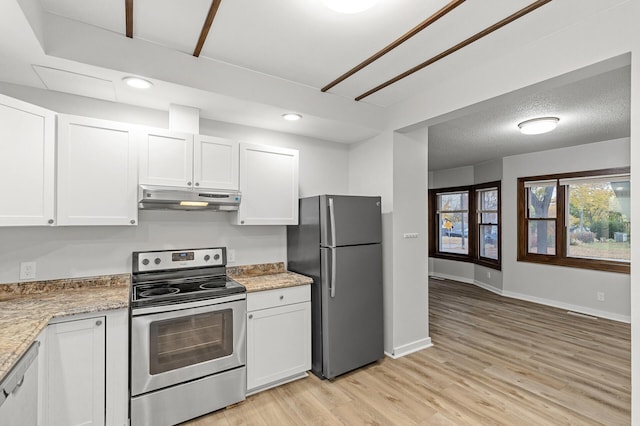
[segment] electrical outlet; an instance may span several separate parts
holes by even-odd
[[[20,265],[20,279],[22,280],[26,280],[35,279],[36,277],[36,262],[21,262]]]
[[[227,249],[227,262],[230,263],[235,262],[235,250],[233,249]]]
[[[403,236],[405,239],[409,239],[418,238],[419,233],[404,233]]]
[[[603,302],[601,301],[605,301],[605,293],[603,292],[597,292],[597,300]]]

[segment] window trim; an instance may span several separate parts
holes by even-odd
[[[429,257],[472,263],[480,265],[497,270],[501,270],[502,249],[502,212],[501,189],[501,181],[494,181],[475,185],[430,189],[428,198],[429,220]],[[439,222],[437,219],[437,197],[439,193],[468,192],[468,233],[467,237],[469,250],[467,254],[459,254],[444,252],[440,252],[438,247],[439,229]],[[498,239],[497,241],[498,259],[493,259],[479,256],[479,232],[478,209],[477,190],[485,189],[496,188],[498,193]]]
[[[522,177],[517,178],[517,261],[548,264],[552,265],[630,274],[630,262],[623,262],[611,260],[573,257],[567,256],[566,231],[566,206],[567,202],[566,186],[560,185],[559,181],[563,179],[620,174],[630,174],[630,167],[622,167],[587,171]],[[557,180],[556,187],[556,209],[556,255],[528,253],[528,223],[526,215],[527,205],[525,181]]]

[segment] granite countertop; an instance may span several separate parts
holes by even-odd
[[[130,279],[130,274],[117,275],[75,279],[43,281],[11,284],[0,284],[0,382],[47,325],[51,319],[72,315],[118,309],[128,308]]]
[[[0,284],[0,382],[52,319],[72,315],[128,308],[130,280],[130,274],[121,274],[95,277],[7,284]],[[264,264],[228,267],[227,274],[235,280],[246,287],[247,292],[252,292],[312,284],[313,280],[306,276],[287,271],[283,262]]]
[[[252,292],[277,289],[296,286],[312,284],[313,278],[285,270],[283,262],[274,263],[229,267],[227,269],[227,274],[236,281],[245,286],[248,293]]]

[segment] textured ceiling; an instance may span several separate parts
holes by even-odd
[[[429,170],[433,171],[471,165],[508,156],[626,137],[630,136],[630,65],[552,88],[526,89],[493,99],[475,108],[473,113],[458,113],[456,118],[429,126]],[[555,131],[540,135],[521,135],[516,124],[525,120],[542,116],[555,116],[561,118]]]

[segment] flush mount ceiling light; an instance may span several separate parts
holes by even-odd
[[[135,77],[124,77],[123,80],[128,86],[140,89],[147,89],[153,86],[153,84],[149,81],[141,78]]]
[[[302,117],[302,115],[301,114],[293,113],[284,113],[286,114],[282,114],[282,116],[285,120],[292,121],[296,121],[301,119]]]
[[[362,12],[372,7],[378,0],[323,0],[324,4],[330,9],[339,13],[351,14],[356,13]]]
[[[518,128],[519,127],[522,134],[529,135],[534,135],[546,133],[551,131],[555,129],[559,121],[559,117],[542,117],[524,121],[518,124]]]

